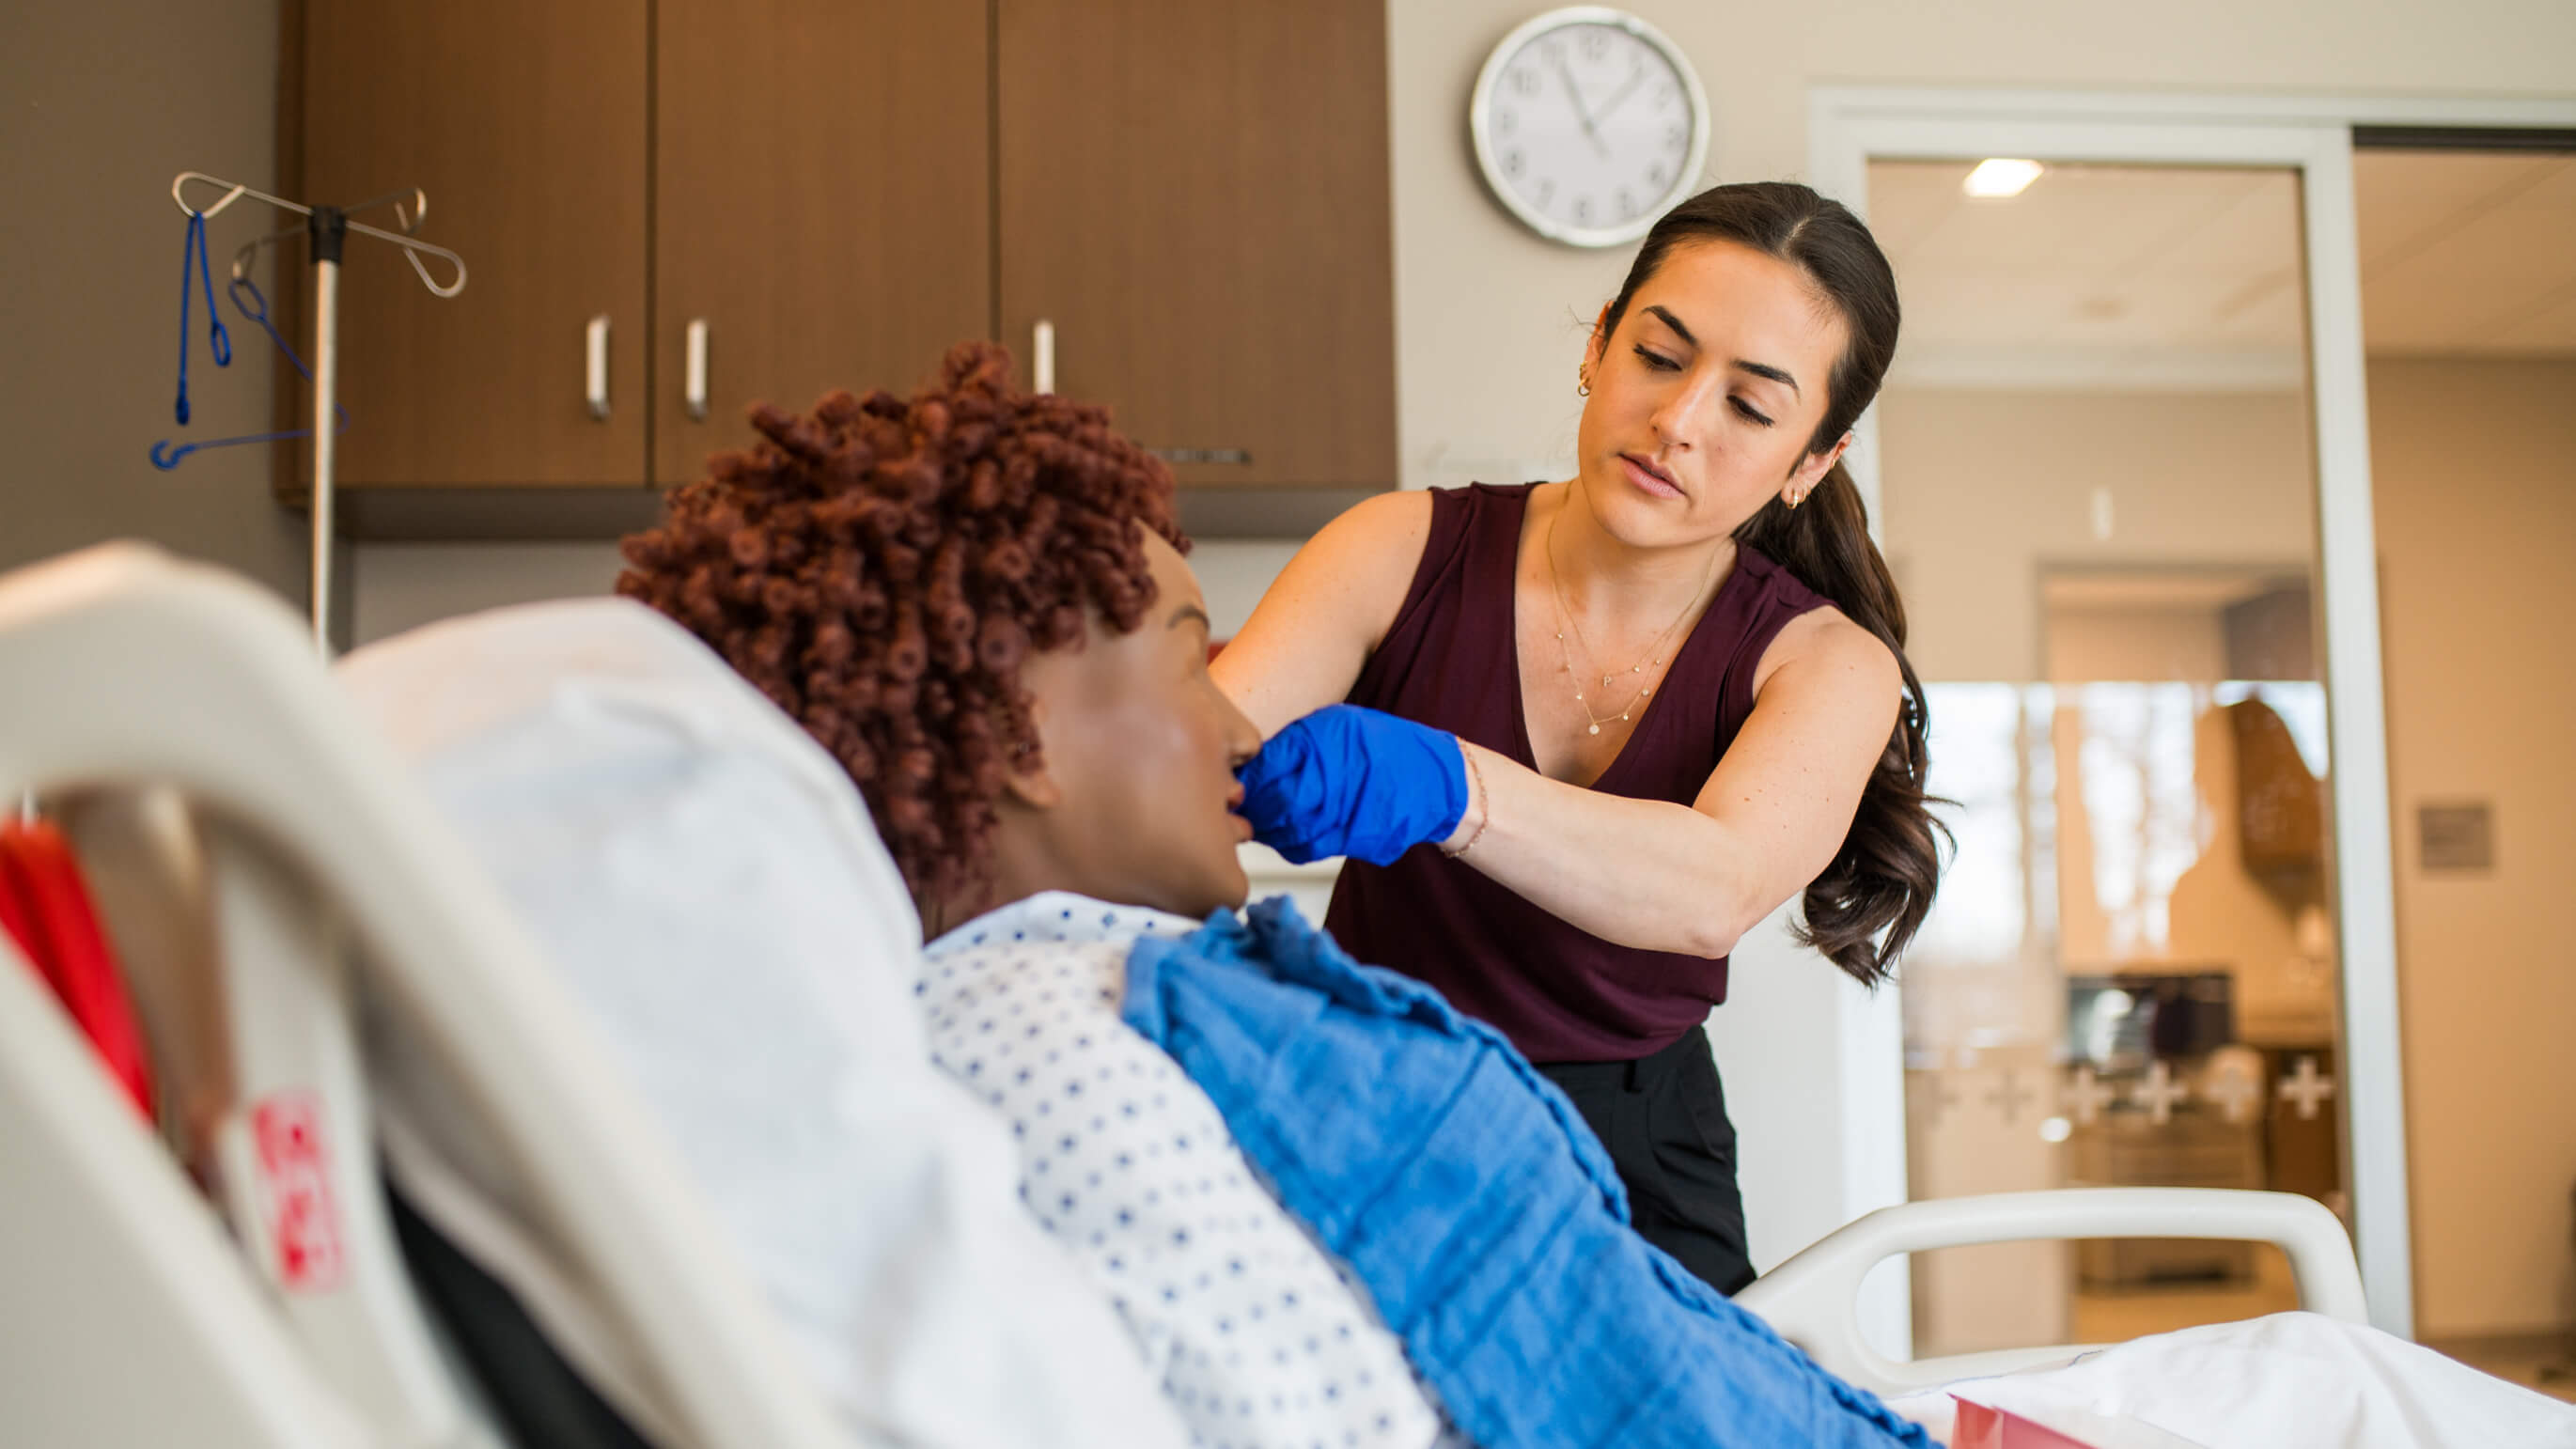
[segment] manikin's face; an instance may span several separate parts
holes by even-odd
[[[1261,734],[1214,684],[1208,670],[1209,623],[1198,584],[1181,554],[1157,535],[1144,539],[1157,597],[1138,629],[1121,635],[1094,615],[1081,647],[1052,651],[1026,661],[1019,678],[1032,697],[1042,754],[1039,770],[1013,780],[999,811],[1015,858],[1040,860],[1055,886],[1117,903],[1141,905],[1191,917],[1242,904],[1249,889],[1236,849],[1251,836],[1234,770],[1260,749]]]
[[[1801,493],[1823,475],[1840,450],[1809,455],[1805,448],[1825,416],[1829,373],[1844,349],[1848,329],[1799,266],[1730,242],[1697,242],[1676,247],[1634,294],[1611,336],[1595,335],[1588,357],[1591,390],[1578,433],[1579,464],[1585,493],[1600,524],[1621,541],[1643,548],[1689,544],[1728,535],[1777,493]]]

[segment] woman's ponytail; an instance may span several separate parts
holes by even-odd
[[[1838,461],[1794,511],[1776,497],[1736,531],[1735,541],[1770,558],[1878,638],[1896,655],[1903,688],[1897,723],[1863,791],[1852,826],[1830,866],[1806,888],[1799,937],[1866,985],[1886,980],[1928,913],[1940,870],[1936,832],[1947,834],[1930,813],[1925,787],[1927,714],[1919,679],[1905,652],[1907,621],[1893,576],[1868,533],[1866,510],[1856,485]]]
[[[1904,651],[1907,623],[1893,577],[1868,534],[1866,511],[1855,484],[1838,461],[1794,511],[1775,497],[1735,532],[1736,541],[1767,555],[1894,651],[1904,684],[1899,719],[1865,789],[1843,848],[1805,893],[1802,938],[1866,985],[1884,981],[1928,914],[1939,876],[1938,825],[1925,792],[1927,718],[1921,685]],[[1893,357],[1901,317],[1892,269],[1866,228],[1848,209],[1799,184],[1771,182],[1727,185],[1705,190],[1665,214],[1649,232],[1619,294],[1606,310],[1601,335],[1613,333],[1635,292],[1677,245],[1727,241],[1800,266],[1847,325],[1847,343],[1829,378],[1827,412],[1806,446],[1809,457],[1843,439],[1876,395]]]

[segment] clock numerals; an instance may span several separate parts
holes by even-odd
[[[1669,201],[1692,169],[1691,148],[1704,123],[1688,63],[1638,22],[1606,23],[1589,19],[1525,29],[1494,53],[1479,100],[1478,147],[1488,182],[1524,221],[1546,234],[1587,245],[1634,235]]]

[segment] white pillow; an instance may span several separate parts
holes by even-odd
[[[353,653],[338,670],[505,892],[682,1157],[816,1377],[858,1423],[909,1445],[1172,1445],[1184,1437],[1114,1313],[1029,1217],[1016,1192],[1016,1158],[1004,1124],[932,1066],[912,996],[922,945],[912,904],[853,784],[825,752],[698,641],[659,614],[627,600],[596,599],[499,610],[418,630]],[[533,1260],[558,1257],[469,1130],[395,1051],[381,1080],[392,1163],[423,1211],[524,1298],[580,1366],[617,1382],[618,1349],[566,1277]]]

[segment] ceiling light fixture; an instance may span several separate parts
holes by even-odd
[[[2000,199],[2017,196],[2042,174],[2044,167],[2036,161],[2024,159],[1991,158],[1980,163],[1966,178],[1963,189],[1966,195],[1976,198]]]

